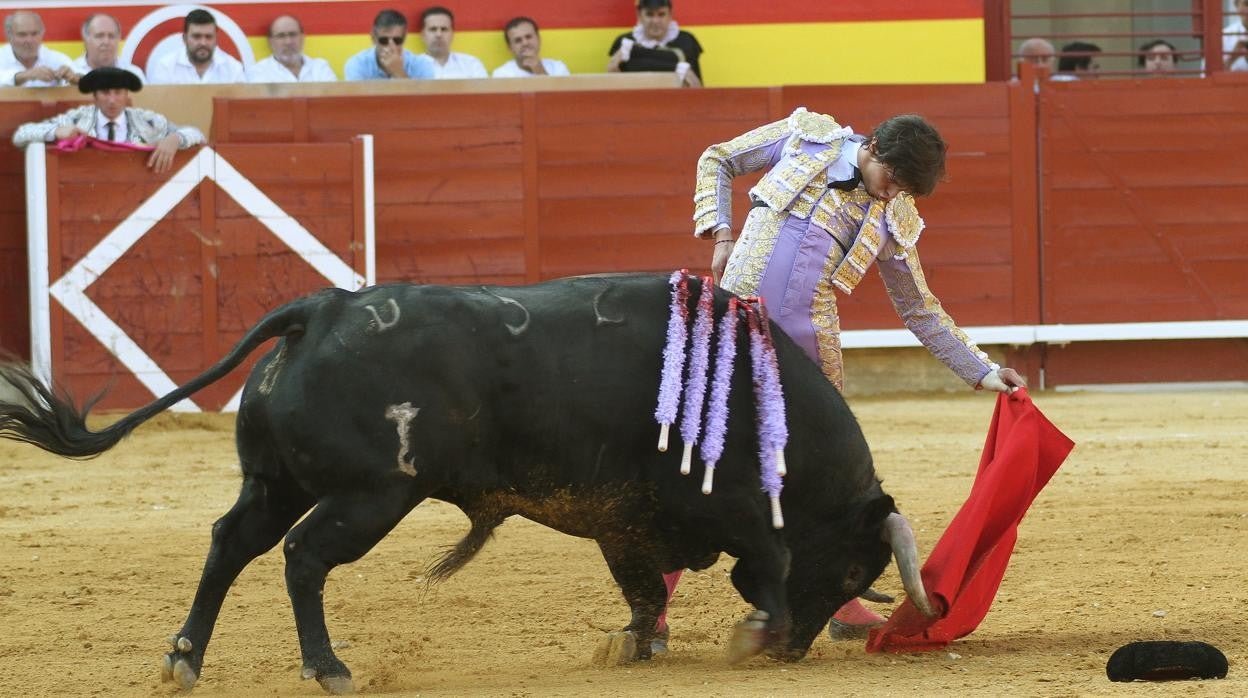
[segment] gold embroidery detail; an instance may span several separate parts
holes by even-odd
[[[885,212],[889,233],[898,246],[899,250],[894,256],[898,259],[904,259],[909,252],[914,250],[925,224],[919,214],[913,196],[903,192],[890,201]]]
[[[884,203],[873,199],[860,220],[855,214],[862,210],[850,203],[846,209],[852,219],[859,223],[859,230],[847,254],[831,275],[831,283],[846,294],[850,294],[861,280],[867,270],[874,262],[883,240],[880,226]]]
[[[814,327],[820,367],[824,374],[839,390],[843,388],[843,369],[839,317],[835,294],[835,288],[832,284],[832,272],[840,264],[842,257],[840,248],[833,244],[826,260],[811,303],[811,322]]]
[[[773,210],[784,210],[792,206],[802,193],[808,193],[810,200],[799,207],[805,213],[799,217],[806,217],[826,186],[826,167],[839,157],[843,141],[833,143],[813,155],[799,151],[786,157],[762,178],[756,186],[750,190],[750,195],[756,199],[764,202]],[[817,179],[821,182],[818,186],[813,184]]]
[[[807,142],[825,144],[844,138],[852,133],[851,129],[841,127],[832,116],[807,111],[804,107],[799,107],[788,118],[789,129]]]
[[[728,261],[719,286],[738,295],[757,295],[767,264],[775,246],[781,228],[789,215],[782,211],[774,211],[768,208],[756,207],[748,214],[740,237]]]

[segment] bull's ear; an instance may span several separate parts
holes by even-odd
[[[868,502],[863,510],[862,521],[863,527],[868,530],[878,530],[886,518],[891,514],[897,512],[894,500],[891,496],[884,494]]]

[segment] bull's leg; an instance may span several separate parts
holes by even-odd
[[[732,581],[743,598],[757,609],[736,627],[728,648],[728,661],[735,663],[760,653],[765,649],[784,646],[787,642],[789,617],[785,585],[790,555],[777,536],[769,536],[765,542],[761,541],[750,553],[741,556],[731,572]]]
[[[349,669],[333,652],[324,617],[322,593],[327,575],[335,566],[358,560],[396,526],[407,513],[423,499],[406,486],[383,482],[377,489],[328,496],[319,501],[314,510],[287,535],[284,549],[286,560],[286,584],[293,608],[301,649],[303,678],[315,678],[327,692],[335,694],[350,692],[353,688]]]
[[[211,545],[192,607],[181,630],[172,638],[173,650],[164,656],[162,664],[162,679],[166,681],[176,680],[183,690],[189,690],[199,677],[206,648],[224,599],[231,584],[248,563],[274,546],[301,515],[311,507],[314,500],[283,474],[276,480],[263,479],[250,475],[245,478],[238,498],[233,507],[213,525]]]
[[[608,634],[596,651],[593,660],[597,664],[616,665],[638,660],[650,659],[652,655],[651,641],[655,635],[657,619],[666,606],[667,589],[660,571],[650,559],[637,553],[642,546],[634,545],[631,541],[624,544],[607,544],[597,541],[614,579],[621,590],[631,610],[630,623],[622,630]]]

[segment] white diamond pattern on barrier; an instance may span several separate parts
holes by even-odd
[[[176,388],[177,384],[130,336],[86,295],[86,290],[162,219],[166,217],[203,179],[211,179],[243,208],[331,283],[338,287],[356,291],[365,285],[365,279],[304,228],[211,148],[205,147],[111,231],[58,280],[49,287],[50,294],[121,362],[154,395],[163,395]],[[192,400],[186,399],[171,407],[176,411],[201,411]],[[227,403],[226,409],[238,409],[242,388]]]

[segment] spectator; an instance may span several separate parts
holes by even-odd
[[[17,11],[5,17],[4,26],[7,43],[0,51],[0,86],[16,86],[41,87],[62,85],[73,80],[75,74],[70,66],[71,62],[68,56],[43,46],[44,26],[39,14],[27,11]]]
[[[1223,37],[1224,69],[1231,71],[1248,71],[1248,30],[1246,26],[1248,22],[1248,0],[1235,0],[1235,6],[1238,16],[1225,27]]]
[[[1044,38],[1028,38],[1019,45],[1019,53],[1022,61],[1041,67],[1049,68],[1050,73],[1055,69],[1056,52],[1052,43]]]
[[[171,167],[174,151],[205,142],[203,134],[193,126],[178,127],[156,112],[127,106],[131,93],[142,89],[142,83],[134,73],[117,67],[102,67],[88,72],[78,83],[79,92],[92,94],[94,104],[77,107],[44,121],[24,124],[18,128],[13,137],[13,143],[20,148],[34,143],[49,143],[81,135],[92,136],[102,140],[155,146],[147,164],[155,173],[163,173]]]
[[[1164,39],[1157,39],[1140,46],[1140,54],[1137,58],[1138,65],[1148,74],[1171,73],[1176,71],[1178,57],[1177,48]]]
[[[159,58],[154,65],[149,64],[149,82],[153,84],[197,84],[246,82],[247,78],[241,62],[222,51],[217,50],[217,26],[214,16],[206,10],[196,9],[189,12],[184,21],[183,41],[186,50],[175,50]]]
[[[440,6],[426,8],[421,14],[421,32],[427,55],[434,61],[435,79],[485,78],[489,76],[483,63],[477,58],[468,54],[452,52],[451,47],[454,35],[454,18],[450,10]]]
[[[1100,47],[1092,43],[1076,41],[1067,44],[1062,47],[1061,56],[1058,60],[1058,73],[1053,76],[1053,80],[1063,80],[1067,81],[1090,78],[1094,78],[1099,70],[1099,63],[1095,56],[1101,52]]]
[[[300,82],[337,82],[337,76],[325,59],[312,58],[303,53],[305,37],[301,24],[294,16],[282,15],[273,20],[269,28],[267,37],[271,55],[255,64],[248,73],[249,81],[259,83]]]
[[[505,41],[514,58],[493,71],[492,78],[530,77],[535,75],[566,76],[571,73],[564,63],[558,60],[541,57],[541,42],[539,30],[534,20],[526,17],[516,17],[509,21],[504,28]]]
[[[142,81],[147,80],[142,70],[132,64],[120,61],[118,54],[119,43],[121,36],[121,26],[117,19],[107,14],[97,13],[89,16],[82,26],[82,33],[84,45],[84,54],[71,63],[75,76],[71,81],[77,83],[82,76],[94,69],[104,67],[118,67],[132,72]]]
[[[357,80],[394,79],[429,79],[434,77],[434,62],[429,57],[412,53],[403,47],[407,33],[407,22],[404,16],[396,10],[386,9],[376,14],[371,35],[373,46],[349,58],[344,67],[344,79],[350,81]]]
[[[683,84],[694,87],[702,86],[699,59],[704,50],[693,35],[681,30],[674,19],[671,0],[637,0],[637,23],[631,32],[618,36],[611,45],[607,72],[660,71],[672,71],[678,74]]]

